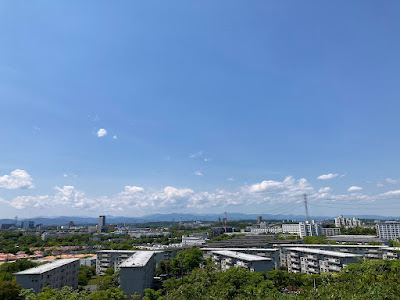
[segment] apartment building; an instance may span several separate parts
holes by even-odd
[[[132,250],[102,250],[97,252],[96,269],[96,274],[99,275],[103,275],[105,271],[109,268],[114,268],[114,270],[118,270],[118,267],[122,262],[130,257],[138,251]]]
[[[227,251],[238,252],[246,254],[256,255],[257,256],[271,258],[275,270],[278,270],[280,265],[279,262],[279,249],[275,248],[200,248],[203,252],[203,257],[206,259],[210,257],[212,257],[212,252],[217,251]]]
[[[353,244],[368,245],[372,243],[375,244],[389,245],[389,241],[385,239],[379,238],[378,236],[368,235],[336,235],[334,236],[329,236],[327,237],[327,241],[334,241],[335,243],[342,244]]]
[[[332,273],[333,272],[339,272],[349,264],[352,263],[359,263],[358,259],[359,255],[355,254],[335,252],[333,251],[327,251],[316,249],[305,248],[297,247],[288,248],[287,265],[289,272],[312,274],[318,274],[322,272]]]
[[[322,226],[313,220],[309,221],[301,222],[297,224],[282,224],[282,232],[285,233],[295,234],[300,236],[302,238],[305,236],[322,236]]]
[[[397,240],[400,236],[400,222],[390,221],[385,222],[377,223],[376,226],[377,235],[381,238],[389,240]]]
[[[332,227],[334,228],[322,228],[322,235],[325,236],[333,236],[340,235],[341,233],[341,229],[336,227]]]
[[[39,293],[44,287],[48,286],[51,288],[60,289],[65,286],[69,286],[74,289],[78,289],[78,275],[80,263],[79,264],[79,259],[70,258],[72,259],[62,259],[53,261],[53,262],[44,264],[37,267],[25,270],[14,274],[16,277],[16,283],[26,289],[33,289],[34,293]]]
[[[353,219],[348,218],[344,218],[343,215],[339,215],[339,216],[335,218],[335,226],[338,227],[344,226],[348,228],[352,228],[360,226],[362,226],[362,222],[358,219],[359,218],[353,217]]]
[[[143,296],[145,288],[152,288],[154,275],[154,261],[153,257],[154,253],[153,251],[139,251],[123,262],[119,266],[119,274],[120,278],[121,290],[128,295],[132,295],[137,294]]]
[[[219,251],[211,251],[211,257],[214,263],[219,264],[222,270],[226,270],[232,267],[238,267],[245,268],[251,271],[256,272],[262,272],[267,273],[267,272],[275,269],[274,263],[271,258],[267,257],[263,257],[255,255],[232,251],[226,250],[221,250]]]
[[[280,252],[280,262],[281,266],[287,266],[287,262],[289,257],[289,249],[295,247],[299,247],[303,248],[319,250],[336,252],[341,253],[354,254],[366,259],[394,259],[398,257],[394,249],[383,245],[345,245],[315,244],[277,244],[273,246],[279,248]]]

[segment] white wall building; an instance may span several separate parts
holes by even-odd
[[[227,251],[238,252],[246,254],[250,254],[263,257],[271,258],[274,266],[274,269],[278,270],[280,265],[279,262],[279,249],[275,248],[200,248],[203,252],[203,257],[206,259],[210,257],[212,257],[214,251]]]
[[[322,235],[325,236],[333,236],[340,235],[341,231],[341,229],[337,227],[333,227],[335,228],[322,228]]]
[[[386,221],[388,222],[377,223],[376,226],[377,235],[381,238],[391,240],[397,240],[400,236],[400,222],[390,221]]]
[[[121,290],[128,295],[132,295],[137,294],[143,296],[145,288],[151,288],[153,283],[154,273],[154,261],[153,257],[154,253],[153,251],[139,251],[120,264],[119,269],[119,273],[121,286]]]
[[[222,250],[218,251],[211,251],[211,257],[214,263],[220,264],[222,270],[226,270],[232,267],[238,267],[245,268],[251,271],[256,272],[262,272],[267,273],[267,272],[275,269],[274,264],[271,258],[238,252],[226,250]]]
[[[348,228],[352,228],[360,226],[362,226],[362,222],[358,219],[359,218],[353,217],[352,221],[350,218],[344,218],[343,215],[339,215],[336,219],[335,217],[335,226],[338,227],[344,226]]]
[[[313,249],[297,247],[288,248],[288,254],[287,261],[288,271],[298,273],[296,272],[311,274],[318,274],[322,272],[338,272],[351,263],[360,263],[357,259],[358,255],[354,254],[320,250],[318,249]]]
[[[80,263],[79,264],[79,259],[70,258],[72,259],[62,259],[53,261],[53,262],[44,264],[37,267],[25,270],[14,274],[16,277],[16,283],[26,289],[33,289],[34,293],[39,293],[44,287],[48,286],[51,288],[60,289],[65,286],[69,286],[74,289],[78,289],[78,275]]]
[[[309,221],[301,222],[297,224],[282,224],[282,232],[285,233],[295,234],[300,236],[302,238],[305,236],[322,236],[322,229],[321,225],[312,220],[313,221]]]
[[[103,275],[105,271],[109,268],[114,268],[114,270],[118,270],[118,267],[122,262],[130,257],[138,251],[132,250],[102,250],[97,252],[96,269],[96,274],[99,275]]]

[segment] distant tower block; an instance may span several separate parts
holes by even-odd
[[[257,219],[257,224],[260,224],[262,221],[262,216],[258,216]]]
[[[106,231],[106,217],[104,216],[99,216],[98,225],[98,229],[97,227],[98,232],[102,232]]]

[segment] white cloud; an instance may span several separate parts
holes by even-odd
[[[396,180],[391,178],[387,178],[384,180],[388,183],[392,184],[396,184],[399,182]]]
[[[189,155],[189,158],[195,159],[196,158],[201,158],[203,156],[204,152],[205,151],[199,151],[195,153]]]
[[[384,185],[385,184],[379,183],[377,183],[377,187],[383,187]]]
[[[34,188],[34,186],[33,181],[31,177],[25,170],[17,169],[13,171],[8,175],[0,176],[0,188],[13,189],[29,189]]]
[[[384,196],[400,196],[400,190],[391,190],[393,191],[389,191],[382,194]]]
[[[155,212],[175,211],[182,209],[196,209],[219,208],[241,205],[248,206],[278,203],[297,203],[302,201],[302,194],[306,192],[311,203],[332,203],[349,202],[355,205],[386,199],[395,199],[400,197],[400,190],[393,190],[382,194],[366,195],[360,192],[356,193],[332,194],[332,187],[325,187],[315,190],[305,178],[296,179],[289,175],[281,181],[277,180],[266,180],[256,183],[239,187],[234,191],[229,191],[218,189],[214,191],[196,191],[189,188],[181,188],[170,186],[155,190],[133,185],[127,185],[120,192],[110,196],[90,197],[83,192],[70,185],[55,187],[52,194],[33,196],[22,196],[16,197],[10,201],[2,200],[17,209],[34,208],[56,208],[75,209],[96,212],[116,212],[114,213],[133,211],[139,213],[148,212],[149,209]],[[356,187],[352,187],[351,191],[361,191]]]
[[[230,177],[225,180],[229,181],[233,181],[236,180],[232,177]]]
[[[363,188],[358,186],[352,186],[348,188],[348,191],[351,192],[355,192],[363,190]]]
[[[118,139],[117,135],[113,135],[113,139],[116,140]]]
[[[198,176],[203,176],[203,173],[200,171],[195,171],[193,174],[193,175]]]
[[[330,173],[328,174],[324,174],[317,177],[318,180],[326,180],[335,178],[339,176],[339,174]]]
[[[271,180],[263,181],[259,183],[244,187],[242,190],[250,195],[241,195],[248,197],[247,203],[261,203],[273,201],[292,201],[301,199],[303,193],[311,194],[314,193],[314,189],[309,185],[308,181],[304,178],[298,179],[300,180],[295,180],[292,176],[288,176],[282,181],[275,181]]]
[[[321,193],[328,193],[332,191],[332,188],[330,187],[324,187],[320,188],[318,192]]]
[[[107,133],[106,129],[102,128],[97,131],[97,135],[98,137],[102,137],[106,135],[107,135]]]

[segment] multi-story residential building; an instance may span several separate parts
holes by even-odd
[[[274,266],[274,269],[278,270],[279,268],[279,249],[275,248],[200,248],[203,252],[203,256],[205,259],[211,257],[212,257],[212,252],[217,251],[227,251],[238,252],[246,254],[250,254],[259,256],[264,257],[271,258]]]
[[[59,289],[65,286],[69,286],[75,289],[78,288],[79,259],[62,259],[33,268],[22,271],[14,274],[16,277],[16,283],[26,289],[33,289],[34,293],[39,293],[44,287],[48,286],[51,288],[55,288]]]
[[[96,273],[99,275],[103,275],[105,271],[109,268],[114,268],[114,270],[118,270],[119,265],[138,251],[132,250],[102,250],[97,252],[96,269]]]
[[[187,236],[185,235],[182,236],[182,245],[185,246],[191,246],[205,244],[207,240],[207,234],[199,235],[193,235],[195,234]]]
[[[245,268],[251,271],[258,272],[262,272],[266,273],[276,268],[271,258],[255,255],[232,251],[226,250],[221,250],[219,251],[211,251],[211,257],[214,263],[220,265],[222,270],[226,270],[232,267],[238,267]]]
[[[322,235],[325,236],[333,236],[340,235],[341,231],[341,229],[337,227],[333,227],[335,228],[322,228]]]
[[[97,231],[99,232],[103,232],[106,231],[106,217],[104,216],[99,216],[98,223]]]
[[[363,258],[368,259],[386,259],[390,258],[394,259],[397,257],[395,251],[391,248],[384,245],[345,245],[315,244],[277,244],[273,246],[279,248],[280,252],[280,260],[281,266],[286,266],[288,259],[288,253],[290,248],[297,247],[327,251],[331,251],[341,253],[356,254]]]
[[[335,243],[342,244],[354,244],[367,245],[372,243],[373,244],[379,245],[380,244],[385,245],[389,245],[389,241],[385,239],[379,238],[378,236],[368,235],[337,235],[333,236],[329,236],[327,237],[327,241],[334,241]]]
[[[299,235],[302,239],[305,236],[322,236],[322,229],[321,225],[312,220],[313,221],[309,221],[301,222],[297,224],[282,224],[282,232],[287,233]]]
[[[350,218],[344,218],[343,215],[339,215],[339,217],[336,217],[335,220],[335,226],[338,227],[344,226],[348,228],[352,228],[360,226],[362,226],[362,222],[358,219],[359,218],[353,217],[352,221]]]
[[[153,251],[139,251],[120,264],[119,269],[121,288],[122,291],[129,295],[137,294],[143,296],[145,288],[152,288],[153,281],[154,275],[154,261],[153,257],[154,253]]]
[[[389,240],[397,240],[400,236],[400,222],[392,221],[389,221],[385,222],[377,223],[376,226],[377,235],[381,238]]]
[[[358,255],[354,254],[320,250],[318,249],[314,249],[298,247],[288,248],[287,265],[288,271],[297,273],[298,272],[310,274],[318,274],[322,272],[338,272],[351,263],[359,263]]]
[[[24,222],[23,220],[21,224],[22,229],[33,229],[34,227],[34,221],[30,221],[26,220]]]

